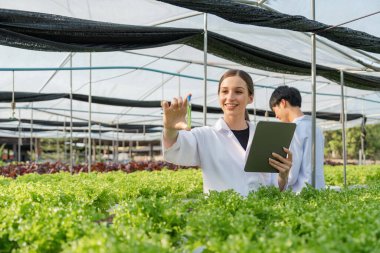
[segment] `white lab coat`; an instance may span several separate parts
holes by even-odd
[[[289,173],[288,184],[288,188],[291,188],[293,192],[300,192],[306,185],[306,183],[311,184],[312,176],[311,147],[312,149],[312,117],[305,115],[295,119],[293,122],[297,125],[290,147],[290,149],[293,155],[292,162],[292,167]],[[324,138],[321,129],[317,126],[316,131],[316,188],[319,189],[325,188],[325,184],[323,167],[324,157]]]
[[[194,128],[190,131],[180,131],[176,143],[168,149],[163,148],[164,159],[169,162],[180,165],[187,166],[198,166],[202,168],[203,176],[203,184],[204,192],[207,193],[211,190],[222,191],[232,189],[244,196],[248,195],[250,191],[256,190],[261,186],[274,185],[278,187],[277,173],[261,173],[245,172],[244,167],[253,137],[255,129],[255,124],[248,122],[250,130],[248,146],[245,151],[233,133],[226,124],[223,118],[220,118],[213,127],[206,126]]]

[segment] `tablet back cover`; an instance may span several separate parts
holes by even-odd
[[[270,122],[264,121],[260,121],[257,125],[250,150],[248,156],[245,166],[244,170],[247,172],[261,172],[278,173],[278,171],[269,165],[268,159],[272,158],[272,152],[279,154],[284,157],[286,157],[286,153],[282,147],[289,148],[296,127],[296,123]]]

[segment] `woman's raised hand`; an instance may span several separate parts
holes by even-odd
[[[187,99],[183,99],[181,98],[183,97],[175,97],[170,104],[166,101],[162,101],[161,105],[163,110],[163,125],[165,129],[170,130],[190,130],[187,125],[186,121],[187,105]],[[185,97],[188,98],[187,97],[192,94],[189,94]]]

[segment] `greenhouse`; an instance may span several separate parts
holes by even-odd
[[[0,252],[308,252],[378,252],[380,248],[380,188],[380,168],[376,161],[380,153],[376,133],[380,119],[380,4],[373,0],[353,1],[248,0],[192,1],[163,0],[61,1],[44,0],[30,1],[3,1],[0,10],[0,155]],[[327,188],[319,191],[310,184],[298,194],[264,186],[244,197],[232,190],[211,192],[206,197],[202,190],[204,177],[202,169],[169,163],[163,160],[163,110],[160,103],[191,93],[191,127],[213,126],[224,113],[219,104],[218,91],[219,78],[229,69],[241,69],[250,74],[254,84],[254,100],[247,108],[251,122],[278,121],[268,102],[276,87],[284,85],[297,88],[302,95],[302,111],[313,118],[313,132],[318,125],[325,134],[324,176]],[[339,159],[329,159],[337,149]]]

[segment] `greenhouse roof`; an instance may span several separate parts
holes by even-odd
[[[0,90],[3,94],[20,93],[33,94],[38,97],[66,94],[66,98],[58,95],[54,100],[28,101],[17,101],[13,112],[10,102],[1,100],[0,119],[19,118],[25,120],[68,122],[70,117],[70,90],[83,100],[73,100],[73,118],[75,122],[87,123],[89,106],[87,102],[90,81],[93,100],[91,119],[95,124],[111,127],[126,125],[136,126],[136,133],[142,138],[160,138],[159,133],[149,133],[148,128],[141,134],[142,125],[162,126],[162,113],[157,103],[162,100],[170,100],[173,96],[193,94],[193,104],[201,106],[203,102],[203,32],[204,20],[203,11],[209,12],[207,24],[208,35],[207,104],[210,108],[218,108],[217,91],[218,78],[229,68],[241,68],[250,73],[255,83],[255,101],[248,109],[256,109],[256,116],[250,116],[254,120],[262,120],[266,110],[270,111],[268,103],[271,93],[277,86],[286,84],[297,88],[301,91],[303,99],[302,110],[311,112],[312,105],[310,68],[311,54],[310,32],[317,32],[317,112],[339,115],[341,107],[340,71],[344,71],[347,114],[364,115],[368,118],[367,123],[377,123],[380,118],[380,74],[379,31],[380,15],[370,15],[380,10],[380,2],[368,0],[360,1],[318,1],[316,8],[316,22],[311,20],[309,2],[297,0],[237,1],[195,1],[155,1],[151,0],[75,1],[69,0],[62,2],[43,0],[29,1],[22,0],[3,3],[0,12],[1,35]],[[325,129],[340,128],[340,122],[322,119],[317,122]],[[202,112],[198,110],[193,113],[193,126],[202,126]],[[213,124],[220,115],[214,112],[207,115],[207,125]],[[140,103],[120,106],[111,101],[132,101]],[[14,131],[2,129],[0,136],[17,135]],[[349,120],[349,126],[360,125],[361,119]],[[367,17],[343,25],[339,25],[363,16]],[[141,106],[155,102],[155,106]],[[102,99],[103,103],[97,103],[97,97]],[[58,134],[51,132],[52,138]]]

